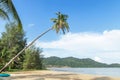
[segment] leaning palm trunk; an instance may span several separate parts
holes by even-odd
[[[41,37],[48,32],[53,29],[53,28],[54,27],[50,28],[44,32],[42,33],[33,40],[30,44],[25,47],[15,56],[7,63],[6,64],[0,71],[0,73],[12,63],[10,62],[12,62],[22,53],[28,48],[31,46],[32,46],[33,43]]]

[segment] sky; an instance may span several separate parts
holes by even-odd
[[[55,13],[59,11],[64,14],[66,14],[69,16],[68,21],[70,28],[70,32],[65,35],[63,35],[61,31],[59,34],[56,34],[55,31],[51,31],[38,40],[35,44],[36,46],[41,48],[43,49],[43,53],[42,53],[45,57],[54,56],[63,57],[67,57],[72,56],[78,58],[90,58],[95,60],[96,61],[106,63],[120,63],[120,35],[120,0],[69,0],[20,0],[12,0],[19,15],[23,25],[24,31],[25,29],[27,39],[29,44],[35,37],[36,37],[41,33],[50,28],[53,24],[50,19],[56,17]],[[0,24],[2,26],[3,26],[0,30],[0,32],[4,32],[4,24]]]

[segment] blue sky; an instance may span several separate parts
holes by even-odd
[[[24,26],[24,28],[27,33],[27,35],[30,36],[32,32],[33,37],[40,33],[42,31],[46,29],[51,26],[52,26],[52,22],[50,22],[50,20],[52,17],[56,17],[55,14],[55,13],[59,11],[61,12],[69,15],[69,19],[68,20],[70,27],[70,31],[73,32],[101,32],[105,30],[118,29],[120,29],[119,24],[120,26],[119,20],[120,22],[120,3],[119,5],[120,1],[118,0],[75,0],[77,1],[68,0],[62,1],[64,0],[55,1],[57,0],[49,0],[51,1],[45,0],[28,1],[26,0],[13,0],[15,6],[19,14]],[[29,23],[30,24],[34,24],[34,27],[28,28]],[[55,36],[51,37],[50,35],[49,39],[54,39]],[[30,37],[30,40],[34,38]],[[54,34],[53,32],[52,35]],[[36,31],[37,30],[39,31]]]
[[[37,46],[42,47],[44,51],[43,54],[46,57],[50,56],[54,56],[65,57],[72,56],[80,58],[91,58],[97,61],[109,63],[118,62],[120,62],[120,60],[118,56],[120,56],[120,51],[119,47],[120,43],[119,44],[120,38],[120,0],[70,0],[23,0],[13,0],[13,2],[20,17],[22,21],[25,32],[28,39],[28,42],[30,42],[38,35],[45,30],[53,25],[53,23],[49,20],[52,18],[56,17],[55,13],[59,11],[62,13],[66,14],[69,16],[68,21],[70,27],[70,31],[69,33],[65,35],[59,34],[55,34],[54,30],[50,32],[44,36],[36,42]],[[0,31],[1,32],[5,31],[3,26]],[[65,39],[66,40],[68,41],[66,43]]]

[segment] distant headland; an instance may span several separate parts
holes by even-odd
[[[103,63],[95,61],[89,58],[79,59],[80,58],[71,57],[61,58],[54,56],[50,57],[44,58],[43,63],[44,63],[46,67],[74,67],[72,68],[76,67],[74,68],[79,67],[79,68],[82,67],[90,68],[94,67],[92,68],[97,67],[102,67],[100,68],[105,67],[116,67],[120,68],[120,64],[116,63],[110,64]]]

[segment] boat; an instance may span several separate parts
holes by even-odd
[[[9,77],[10,75],[11,74],[2,73],[1,75],[0,73],[0,77]]]

